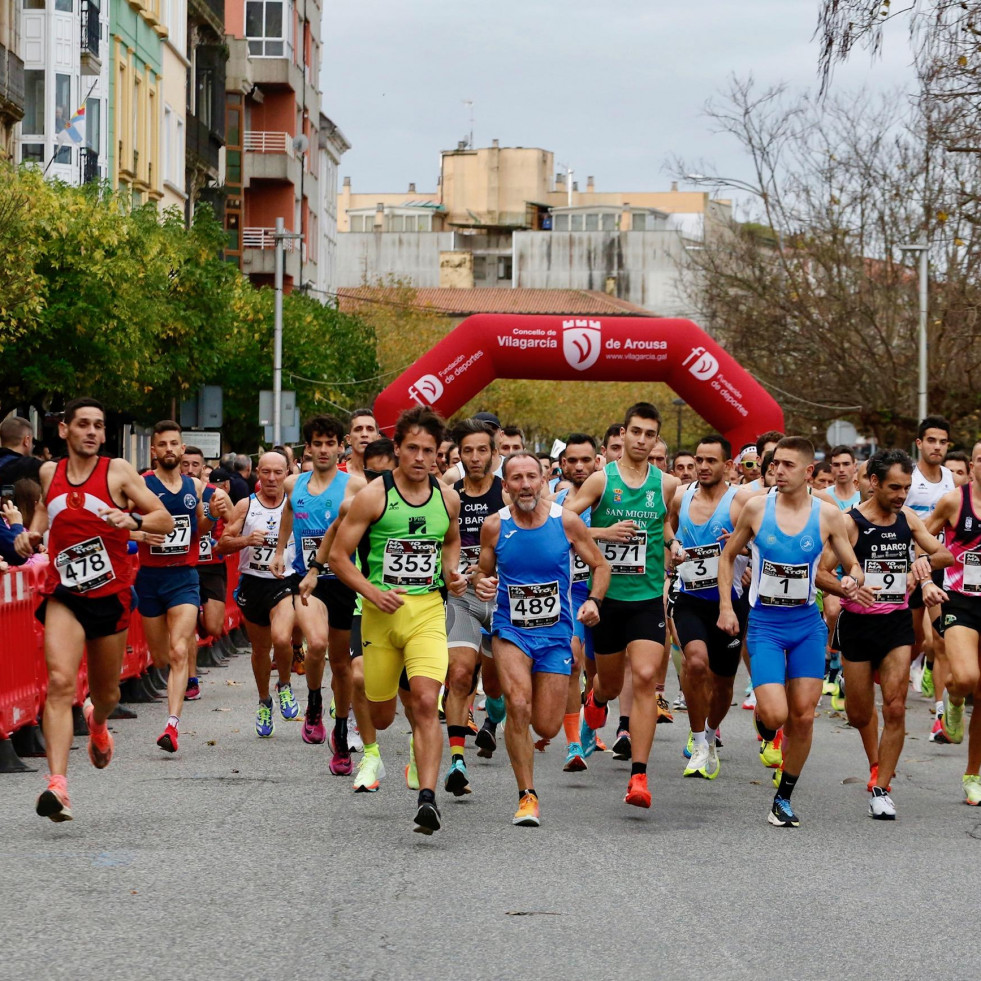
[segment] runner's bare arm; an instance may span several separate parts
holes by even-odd
[[[285,551],[293,531],[293,511],[291,501],[291,494],[297,477],[294,475],[287,478],[284,484],[285,504],[280,520],[277,542],[274,555],[270,563],[270,572],[278,578],[282,578],[285,572]]]
[[[240,551],[251,543],[256,534],[245,536],[241,535],[242,528],[249,509],[249,498],[244,498],[236,504],[231,517],[225,527],[221,537],[218,541],[215,550],[218,554],[225,555]]]
[[[459,528],[460,496],[452,487],[440,487],[450,521],[450,526],[442,544],[441,565],[443,575],[448,591],[454,595],[461,595],[466,591],[468,579],[459,572],[460,550],[461,542]]]
[[[591,568],[590,596],[573,615],[587,626],[595,626],[601,618],[599,603],[594,602],[592,598],[602,601],[609,587],[611,572],[609,563],[590,535],[586,526],[580,517],[570,512],[563,511],[562,519],[566,534],[578,555]]]
[[[600,501],[605,486],[606,476],[605,471],[599,470],[589,475],[580,488],[567,496],[564,506],[576,513],[581,515],[587,508],[594,507]]]
[[[718,581],[720,613],[717,623],[717,627],[735,637],[739,631],[738,619],[733,609],[731,598],[734,573],[734,562],[736,557],[748,544],[756,532],[763,509],[763,500],[750,499],[740,513],[734,530],[720,556]]]
[[[931,571],[949,567],[954,561],[953,555],[940,540],[930,533],[924,522],[910,509],[904,507],[904,513],[910,526],[916,544],[923,553],[913,564],[911,572],[916,582],[920,584],[924,604],[929,608],[948,601],[948,594],[932,581]]]
[[[104,509],[100,516],[114,527],[130,530],[139,527],[147,533],[167,535],[174,527],[174,519],[157,496],[149,490],[145,482],[132,465],[122,458],[114,458],[110,464],[108,474],[110,490],[118,489],[120,497],[125,497],[130,510],[142,514],[142,522],[135,521],[131,515],[117,508]]]
[[[815,578],[816,586],[824,593],[844,597],[845,594],[835,573],[839,563],[837,555],[829,543],[826,543],[822,553],[822,557]],[[854,546],[858,539],[858,528],[854,521],[849,515],[845,513],[844,517],[850,543]]]
[[[820,518],[822,529],[827,532],[826,541],[838,556],[839,563],[846,572],[840,583],[845,598],[857,598],[864,606],[867,596],[858,597],[858,591],[864,584],[864,572],[855,555],[845,522],[845,516],[835,505],[821,504]]]
[[[943,495],[937,503],[933,511],[923,521],[926,529],[931,536],[937,536],[947,524],[955,524],[960,511],[962,496],[962,491],[958,488]]]
[[[480,600],[488,602],[493,600],[496,594],[497,583],[496,570],[496,543],[498,539],[500,530],[500,515],[496,513],[487,517],[481,526],[480,545],[481,549],[478,564],[471,574],[471,583],[474,587],[475,593]]]

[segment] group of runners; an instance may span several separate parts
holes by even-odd
[[[939,416],[922,420],[916,463],[902,450],[879,450],[859,466],[849,447],[835,447],[819,465],[809,439],[770,432],[737,452],[716,432],[668,462],[657,407],[638,401],[597,442],[587,433],[570,433],[556,465],[524,448],[522,434],[485,412],[450,426],[425,405],[401,413],[391,438],[381,436],[369,409],[346,422],[320,415],[305,422],[302,466],[279,448],[257,458],[255,489],[235,502],[230,472],[210,469],[173,420],[152,429],[152,468],[141,475],[125,460],[102,456],[106,415],[97,400],[81,398],[67,405],[59,430],[67,455],[40,467],[41,503],[14,541],[19,556],[46,548],[49,560],[38,617],[44,625],[49,684],[43,720],[50,774],[35,809],[56,822],[73,818],[66,782],[77,673],[86,648],[90,694],[83,707],[91,763],[104,769],[115,752],[107,722],[119,700],[119,679],[130,618],[139,614],[154,663],[167,669],[167,717],[157,744],[164,753],[178,752],[183,701],[199,698],[195,638],[221,634],[225,611],[227,556],[238,555],[235,595],[248,634],[257,699],[255,734],[272,738],[279,718],[300,721],[303,742],[329,745],[329,771],[351,779],[354,792],[375,793],[386,776],[377,734],[393,724],[399,703],[412,729],[404,781],[418,794],[412,829],[430,835],[442,825],[436,790],[460,797],[474,790],[465,757],[468,737],[484,759],[497,753],[500,727],[518,791],[514,825],[538,826],[542,816],[534,779],[535,750],[564,733],[566,772],[587,770],[615,698],[620,704],[612,755],[631,762],[624,803],[646,809],[653,804],[647,769],[658,724],[673,721],[663,690],[672,644],[680,651],[679,675],[690,726],[683,777],[714,780],[720,775],[720,726],[730,707],[740,659],[748,664],[761,763],[774,770],[769,824],[798,827],[793,795],[810,750],[816,708],[824,692],[841,702],[869,757],[869,815],[894,820],[890,784],[902,749],[911,663],[922,658],[915,684],[937,698],[933,739],[956,744],[964,739],[964,701],[978,692],[981,619],[981,442],[956,472],[944,465],[951,427]],[[972,714],[963,792],[967,804],[981,804],[981,726]],[[879,734],[875,685],[881,686],[883,726]],[[478,696],[487,715],[479,729],[473,719]],[[443,719],[450,759],[442,773]],[[329,661],[330,700],[322,691]]]

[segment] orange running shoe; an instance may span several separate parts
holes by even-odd
[[[90,733],[88,744],[88,756],[93,766],[100,769],[105,768],[111,761],[114,750],[114,741],[112,736],[109,732],[107,726],[103,726],[103,733],[93,733],[94,717],[94,707],[90,699],[86,699],[83,705],[83,716]]]
[[[652,796],[648,787],[647,774],[635,774],[630,777],[627,792],[624,799],[626,803],[636,806],[646,808],[650,808],[652,801]]]
[[[868,793],[872,793],[874,787],[876,786],[878,778],[878,773],[879,767],[877,762],[870,767],[870,777],[867,786]],[[885,788],[887,793],[891,792],[891,785]]]
[[[50,775],[48,781],[48,787],[39,797],[36,804],[36,813],[40,816],[48,817],[52,821],[57,823],[73,820],[73,815],[67,789],[66,777],[62,775]]]
[[[519,807],[514,816],[512,822],[514,826],[532,827],[536,827],[540,826],[540,808],[537,796],[531,793],[526,793],[520,798]]]

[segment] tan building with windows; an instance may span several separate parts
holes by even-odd
[[[20,54],[20,35],[19,24],[20,0],[0,0],[0,160],[14,160],[14,131],[17,124],[24,116],[25,106],[25,87],[24,64]]]

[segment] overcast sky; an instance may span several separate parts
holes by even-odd
[[[701,110],[725,86],[729,76],[753,74],[762,86],[786,81],[796,87],[817,89],[817,44],[811,40],[817,19],[818,0],[611,0],[409,0],[327,0],[324,16],[324,109],[353,144],[341,162],[341,176],[351,176],[355,192],[400,191],[414,181],[420,190],[434,191],[441,150],[454,148],[471,127],[464,100],[473,99],[474,144],[538,147],[554,151],[556,161],[571,166],[582,189],[587,175],[595,175],[596,190],[666,190],[671,178],[664,164],[671,155],[715,165],[715,174],[747,179],[748,171],[732,139],[713,133]],[[910,86],[912,75],[904,25],[890,33],[883,57],[871,63],[867,52],[855,51],[849,64],[836,69],[835,88],[885,90]]]

